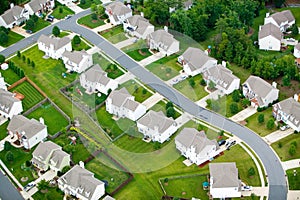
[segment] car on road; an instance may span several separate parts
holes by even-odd
[[[226,140],[220,140],[219,142],[218,140],[218,145],[221,146],[225,144],[226,142]]]
[[[28,183],[25,187],[24,185],[24,190],[27,192],[31,189],[36,185],[34,182],[32,182]]]
[[[230,147],[236,144],[236,140],[228,140],[225,145],[228,151],[230,148]]]
[[[252,186],[250,186],[244,185],[246,186],[242,186],[241,189],[243,191],[252,191]]]

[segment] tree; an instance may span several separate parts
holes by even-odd
[[[91,19],[93,20],[97,20],[98,18],[97,14],[93,13],[91,15]]]
[[[104,15],[105,13],[105,9],[102,5],[98,5],[95,10],[95,14],[96,14],[100,17]]]
[[[27,64],[30,65],[31,63],[31,62],[30,58],[27,58]]]
[[[245,107],[249,106],[251,103],[249,99],[245,98],[242,100],[242,106]]]
[[[259,115],[257,119],[260,124],[262,124],[264,121],[264,114],[262,113],[260,114]]]
[[[251,177],[255,175],[255,171],[254,167],[250,167],[248,170],[248,177]]]
[[[37,188],[40,190],[45,190],[49,188],[49,183],[44,179],[43,179],[37,184]]]
[[[195,83],[194,78],[190,78],[189,80],[189,84],[193,89],[195,85]]]
[[[297,36],[299,34],[299,30],[296,24],[293,24],[291,28],[293,36]]]
[[[170,101],[168,101],[166,105],[166,110],[171,107],[173,107],[173,103]]]
[[[209,90],[210,89],[214,89],[216,85],[213,81],[210,81],[208,85]]]
[[[31,61],[31,67],[34,68],[35,68],[35,64],[34,61]]]
[[[20,51],[17,51],[17,57],[20,58],[21,58],[21,54]]]
[[[56,37],[58,37],[60,34],[60,29],[56,26],[54,26],[52,30],[52,34]]]
[[[63,13],[63,7],[61,6],[59,6],[59,13]]]
[[[289,149],[289,154],[292,156],[294,156],[296,152],[296,147],[293,145],[291,145]]]
[[[77,35],[75,35],[72,41],[75,45],[79,45],[81,42],[81,40],[79,36]]]
[[[31,30],[32,31],[33,30],[35,26],[35,21],[34,23],[33,19],[28,19],[30,20],[27,20],[25,27],[27,30]]]
[[[286,75],[282,78],[282,82],[284,86],[290,86],[291,82],[290,83],[291,80],[289,76],[287,75]]]
[[[205,86],[206,86],[206,82],[203,78],[202,80],[201,78],[200,85]]]
[[[13,162],[14,160],[14,156],[12,152],[10,151],[8,151],[5,155],[6,160],[9,162]]]
[[[35,23],[38,22],[39,17],[36,15],[33,15],[30,17]]]
[[[240,91],[238,90],[234,90],[232,94],[232,98],[234,102],[239,102],[240,100]]]
[[[85,3],[86,5],[86,0],[80,0],[80,4],[84,5]]]
[[[285,2],[285,0],[276,0],[274,1],[275,5],[276,8],[280,8]]]
[[[267,123],[267,128],[270,130],[274,128],[275,124],[274,119],[272,118],[270,118]]]
[[[175,110],[173,107],[169,107],[166,112],[167,117],[171,117],[174,118],[175,116],[176,111]]]
[[[147,89],[143,88],[142,93],[144,96],[147,92]]]
[[[231,103],[230,107],[230,111],[233,115],[234,114],[238,113],[238,104],[234,102],[232,103]]]
[[[22,57],[23,62],[27,61],[26,60],[26,56],[24,54]]]
[[[1,54],[0,55],[0,65],[2,62],[3,64],[5,60],[5,56]]]
[[[96,10],[97,5],[94,3],[92,3],[90,7],[92,12],[95,12]]]
[[[10,151],[12,148],[12,146],[10,142],[6,141],[5,140],[4,147],[5,152],[6,151]]]
[[[5,32],[1,31],[0,32],[0,45],[3,45],[7,43],[8,41],[8,36]]]

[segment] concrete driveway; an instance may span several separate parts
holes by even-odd
[[[140,65],[144,67],[152,63],[153,62],[154,62],[164,57],[165,55],[159,52],[155,54],[153,54],[153,55],[146,58],[138,62]]]
[[[235,115],[230,118],[232,121],[237,122],[242,121],[246,119],[251,116],[257,112],[257,109],[251,106],[241,111]]]
[[[290,128],[291,129],[288,129],[284,131],[279,130],[275,131],[272,133],[262,138],[269,144],[271,144],[288,136],[294,133],[294,130]]]
[[[206,100],[208,99],[212,99],[217,100],[219,97],[220,96],[224,95],[220,92],[222,91],[217,90],[209,94],[203,98],[196,102],[195,103],[200,106],[204,108],[207,106]]]

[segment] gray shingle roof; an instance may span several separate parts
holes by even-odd
[[[284,11],[278,12],[271,15],[269,17],[273,18],[279,26],[282,22],[288,21],[288,23],[289,23],[295,20],[295,19],[291,11],[290,10],[286,10]]]
[[[28,4],[31,8],[33,11],[34,12],[36,12],[42,9],[42,6],[40,6],[44,4],[48,1],[46,0],[31,0]]]
[[[135,15],[131,17],[130,17],[127,19],[130,25],[135,27],[135,26],[137,27],[135,31],[142,35],[143,35],[148,26],[152,26],[154,25],[150,24],[148,20],[143,17],[139,15]]]
[[[272,36],[279,40],[283,39],[282,38],[282,33],[278,27],[271,23],[267,23],[269,24],[262,25],[260,31],[259,29],[259,34],[258,38],[261,39],[265,38],[266,37],[271,35]]]
[[[63,148],[58,145],[50,141],[45,141],[47,142],[43,142],[39,143],[35,150],[34,150],[32,154],[34,157],[38,157],[42,160],[45,160],[49,155],[52,151],[61,149]]]
[[[238,178],[238,169],[236,168],[236,164],[233,162],[229,162],[231,163],[209,163],[210,176],[214,178],[213,179],[212,188],[218,188],[235,187],[239,187],[240,185],[240,181]]]
[[[119,16],[124,15],[133,11],[122,3],[118,1],[116,1],[106,6],[107,11],[108,10],[111,10],[112,14],[115,15]]]
[[[14,22],[15,21],[17,21],[15,20],[19,18],[22,16],[20,16],[23,10],[23,8],[19,6],[18,7],[17,5],[12,8],[4,12],[1,16],[5,22],[6,24],[10,24]]]
[[[3,112],[8,114],[10,111],[12,107],[15,102],[19,102],[21,101],[13,96],[16,96],[12,93],[8,91],[6,91],[2,89],[0,89],[0,110]]]
[[[103,71],[99,64],[95,64],[90,68],[88,70],[81,74],[81,76],[84,76],[86,80],[88,80],[90,82],[96,82],[106,86],[110,81],[111,79],[107,77],[107,73]]]
[[[67,51],[63,51],[65,52],[62,55],[62,56],[67,58],[72,62],[78,64],[81,62],[85,55],[86,56],[88,55],[86,51],[75,51],[71,52]]]
[[[129,94],[129,92],[124,87],[119,90],[115,90],[111,92],[108,98],[112,99],[112,104],[115,106],[119,107],[123,107],[132,111],[135,111],[136,109],[140,104],[140,103],[135,101],[131,99],[133,96]]]
[[[296,44],[298,45],[295,45],[294,49],[298,50],[299,52],[300,50],[300,43]]]
[[[49,48],[51,44],[52,45],[54,46],[54,50],[57,50],[71,42],[70,38],[69,38],[66,36],[62,38],[50,37],[43,34],[39,37],[38,42],[38,43],[42,43]]]
[[[249,85],[251,91],[255,92],[254,93],[260,97],[264,98],[274,89],[271,84],[270,84],[264,80],[259,77],[251,75],[246,81],[243,85],[246,83]]]
[[[171,45],[175,42],[178,42],[174,37],[173,35],[169,33],[162,29],[158,30],[150,34],[149,35],[150,38],[154,40],[155,43],[160,43],[164,44],[164,46],[160,46],[165,50],[168,50]]]
[[[281,110],[288,115],[289,115],[288,120],[293,123],[296,127],[298,127],[300,123],[300,103],[296,101],[296,100],[291,97],[289,98],[284,100],[274,105],[275,106],[279,107],[280,111]]]

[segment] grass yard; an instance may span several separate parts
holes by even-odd
[[[19,80],[20,78],[12,69],[8,68],[7,70],[0,70],[2,78],[3,76],[5,81],[5,82],[11,85],[12,84]]]
[[[172,56],[162,58],[148,65],[146,68],[153,73],[163,80],[166,81],[171,79],[178,75],[179,75],[179,71],[182,70],[182,66],[181,66],[177,63],[177,59],[178,55],[170,55]]]
[[[137,42],[133,44],[122,48],[122,50],[132,58],[137,61],[140,61],[152,55],[148,48],[147,44],[145,40],[138,40]]]
[[[77,5],[83,9],[85,9],[90,8],[91,4],[95,3],[96,4],[101,4],[103,3],[99,0],[85,0],[85,3],[84,4],[80,3]]]
[[[57,37],[62,38],[66,36],[70,35],[70,33],[66,31],[60,31],[60,35]]]
[[[60,5],[56,7],[51,14],[53,16],[57,19],[63,19],[68,15],[73,15],[75,12],[66,6],[62,5]],[[58,10],[62,9],[62,10],[61,14],[60,11]]]
[[[240,77],[240,82],[241,84],[245,82],[251,74],[250,69],[246,69],[242,67],[236,66],[238,65],[231,63],[233,64],[228,64],[227,66],[231,71],[232,69],[233,74],[237,76],[239,79]]]
[[[54,200],[62,200],[64,196],[64,193],[57,187],[49,187],[48,189],[47,187],[47,191],[46,193],[42,193],[41,191],[36,192],[32,197],[33,199],[37,199]]]
[[[78,20],[78,23],[82,25],[86,26],[92,29],[105,24],[104,21],[98,18],[97,20],[92,19],[92,14],[90,14],[88,15],[83,17]]]
[[[25,81],[24,82],[11,89],[11,92],[13,92],[15,91],[24,95],[24,99],[22,100],[23,110],[25,111],[32,107],[38,103],[45,98],[42,94],[39,93],[29,82]]]
[[[35,24],[35,26],[32,30],[33,33],[37,32],[42,29],[50,25],[51,23],[47,21],[43,20],[45,19],[39,18],[38,19],[38,20]]]
[[[186,79],[172,86],[179,91],[188,98],[192,100],[193,101],[197,101],[209,94],[205,91],[204,86],[200,85],[200,81],[202,80],[202,76],[201,75],[197,75],[197,76],[189,78]],[[191,87],[189,83],[189,79],[191,79],[193,78],[196,84],[194,88]]]
[[[11,45],[16,43],[24,38],[24,36],[18,34],[12,31],[9,31],[8,36],[8,42],[5,44],[4,44],[0,46],[7,47]]]
[[[101,35],[109,41],[113,43],[114,44],[116,44],[117,43],[125,40],[128,39],[125,35],[123,28],[123,26],[122,25],[116,26],[110,29],[104,31],[99,34]]]
[[[86,50],[90,49],[91,48],[89,44],[82,39],[84,38],[81,38],[81,40],[80,44],[74,44],[72,41],[72,49],[77,51]]]
[[[295,159],[299,159],[300,155],[300,139],[299,134],[292,134],[276,142],[271,145],[273,149],[274,149],[281,160],[281,161],[285,161]],[[292,142],[296,142],[297,144],[296,150],[294,155],[290,155],[289,151]]]
[[[272,107],[271,107],[261,112],[258,112],[255,114],[246,119],[247,124],[245,125],[249,128],[255,132],[262,137],[263,137],[277,130],[276,124],[272,130],[268,129],[266,126],[269,119],[273,118],[272,113]],[[264,114],[264,123],[260,124],[258,121],[258,117],[260,113]]]
[[[48,102],[46,102],[38,108],[32,112],[26,117],[31,118],[33,118],[37,120],[41,117],[44,119],[45,123],[47,126],[48,134],[53,135],[65,128],[68,124],[69,124],[67,119],[52,105]]]
[[[155,104],[155,105],[150,108],[150,110],[152,110],[157,111],[155,112],[162,111],[166,116],[166,103],[162,102],[164,101],[159,101],[159,102]],[[180,118],[180,113],[176,111],[175,110],[175,114],[174,118],[177,119],[179,116]]]
[[[115,79],[119,77],[125,73],[117,66],[118,65],[112,63],[108,60],[102,55],[98,53],[94,53],[96,54],[93,54],[93,63],[95,64],[99,64],[100,67],[106,72],[107,72],[107,76],[110,78]]]
[[[122,84],[121,84],[119,88],[121,88],[125,87],[130,94],[134,96],[136,101],[141,103],[153,95],[147,90],[149,89],[144,89],[144,87],[142,86],[134,80],[129,80]]]
[[[300,188],[300,168],[294,168],[296,169],[291,169],[286,171],[286,172],[288,179],[289,189],[292,190],[299,190]]]
[[[7,129],[7,128],[9,121],[6,121],[5,123],[0,126],[0,141],[6,137],[8,136]]]

